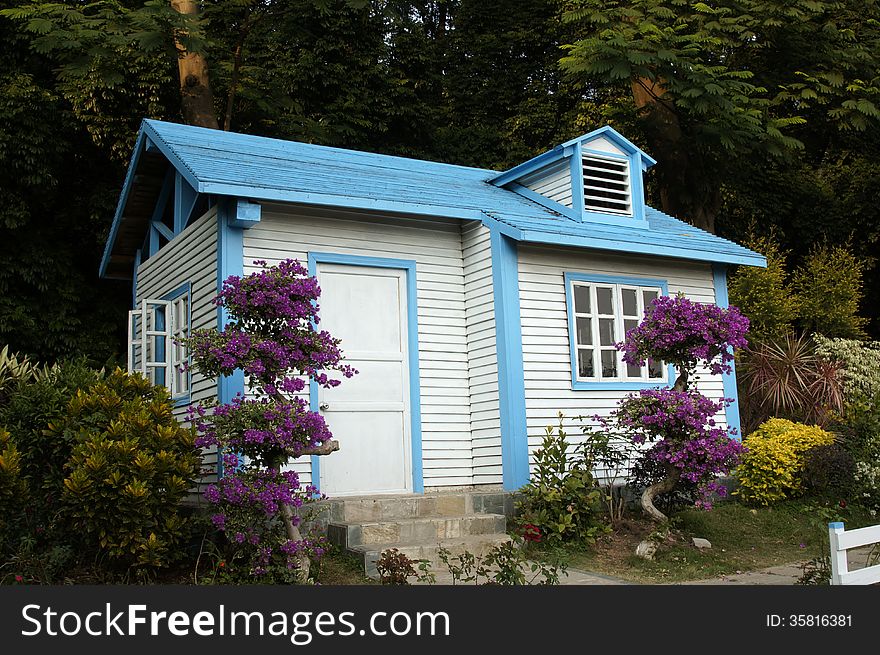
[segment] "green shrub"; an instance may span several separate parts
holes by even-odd
[[[798,313],[796,298],[787,286],[786,256],[773,236],[752,237],[745,243],[748,247],[764,255],[767,259],[767,268],[741,266],[730,276],[729,285],[730,303],[738,308],[750,320],[749,339],[765,340],[779,338],[791,330]]]
[[[163,388],[154,386],[140,375],[130,375],[118,369],[86,392],[79,390],[69,404],[66,416],[49,429],[51,435],[74,445],[67,465],[62,498],[66,518],[100,555],[106,555],[113,563],[123,567],[158,567],[172,562],[178,554],[175,550],[185,536],[185,521],[180,512],[180,504],[197,474],[200,460],[196,450],[192,431],[181,427],[174,418],[168,392]]]
[[[11,440],[9,433],[0,427],[0,548],[2,548],[10,537],[10,533],[16,526],[16,518],[20,516],[24,507],[27,503],[27,487],[21,473],[21,458],[15,445]]]
[[[534,469],[529,483],[521,489],[522,500],[518,502],[518,524],[529,531],[535,528],[540,530],[541,540],[553,545],[571,541],[591,544],[601,529],[597,509],[601,494],[592,472],[592,463],[585,460],[582,454],[569,455],[569,444],[560,418],[558,429],[548,425],[540,448],[534,454]]]
[[[84,362],[66,362],[53,367],[47,374],[27,379],[21,379],[9,388],[5,402],[0,407],[0,425],[7,429],[20,454],[22,473],[31,492],[32,510],[38,514],[50,514],[63,488],[64,467],[70,456],[74,441],[73,435],[57,433],[46,429],[66,413],[68,404],[78,390],[86,389],[102,378],[102,372],[89,368]]]
[[[828,337],[851,338],[863,338],[867,320],[859,315],[859,308],[862,298],[863,277],[865,265],[845,247],[826,244],[812,249],[802,265],[793,274],[793,287],[796,294],[800,324],[806,333],[818,332]]]
[[[747,502],[763,505],[801,495],[805,488],[803,474],[807,451],[818,446],[831,445],[834,441],[834,435],[818,427],[796,423],[783,419],[773,418],[764,423],[744,440],[746,451],[737,470],[739,488],[736,492]]]
[[[856,470],[856,462],[850,453],[841,445],[836,443],[825,445],[817,446],[808,450],[804,455],[803,480],[809,495],[834,499],[848,499],[852,497]]]
[[[864,399],[875,401],[880,397],[880,343],[840,338],[828,338],[818,334],[813,337],[818,355],[830,360],[840,362],[842,366],[843,387],[848,401],[852,402]]]

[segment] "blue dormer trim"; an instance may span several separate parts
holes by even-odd
[[[646,229],[650,229],[645,213],[643,172],[657,162],[613,129],[606,126],[565,143],[486,181],[492,184],[504,187],[578,222],[590,222]],[[585,209],[582,161],[584,154],[628,163],[631,214],[608,213]],[[530,189],[519,183],[524,177],[540,171],[568,158],[572,206],[567,207]],[[590,144],[601,138],[613,144],[619,152],[611,152],[590,148]]]

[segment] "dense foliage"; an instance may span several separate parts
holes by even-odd
[[[677,0],[525,0],[513,3],[496,0],[269,0],[217,0],[201,3],[201,16],[178,16],[166,0],[59,3],[10,0],[0,16],[0,187],[5,201],[0,211],[0,340],[43,361],[82,353],[100,364],[124,351],[124,313],[131,301],[128,283],[97,280],[96,272],[137,128],[142,117],[186,120],[178,76],[178,46],[204,55],[217,125],[241,132],[502,169],[598,126],[611,123],[660,161],[647,178],[651,202],[680,217],[741,240],[759,225],[759,238],[774,227],[795,268],[817,243],[853,241],[852,253],[866,270],[864,314],[875,318],[880,294],[875,261],[880,252],[880,210],[875,200],[880,152],[877,105],[878,2],[861,0],[731,1],[709,4]]]
[[[77,572],[115,581],[133,575],[146,579],[184,556],[183,546],[190,537],[190,525],[181,502],[199,474],[200,459],[194,445],[194,434],[177,423],[167,391],[138,376],[117,370],[108,375],[79,363],[66,363],[43,370],[39,377],[19,380],[0,402],[0,501],[3,517],[0,533],[0,554],[4,562],[3,575],[14,573],[27,582],[56,583]]]

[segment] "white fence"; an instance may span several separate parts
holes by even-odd
[[[852,571],[848,571],[847,550],[880,542],[880,525],[867,527],[846,531],[842,522],[834,522],[828,524],[830,546],[832,574],[831,585],[866,585],[880,582],[880,564]]]

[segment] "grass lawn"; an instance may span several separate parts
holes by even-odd
[[[627,518],[590,548],[579,550],[569,548],[562,554],[570,567],[593,571],[641,583],[670,583],[709,578],[783,564],[807,561],[822,554],[823,545],[827,551],[827,521],[844,520],[850,529],[877,522],[861,511],[795,501],[780,503],[768,508],[752,508],[729,501],[719,504],[709,512],[693,509],[684,510],[672,516],[672,529],[652,561],[634,556],[636,545],[656,528],[649,522],[640,518]],[[692,545],[691,537],[701,537],[711,541],[712,549],[700,550]]]

